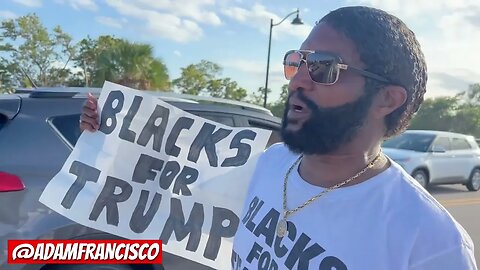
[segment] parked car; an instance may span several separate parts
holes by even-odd
[[[12,239],[121,239],[116,236],[80,225],[54,212],[39,202],[39,198],[48,181],[59,171],[80,136],[79,119],[81,108],[87,96],[87,91],[99,95],[101,89],[65,88],[58,89],[23,89],[14,94],[0,95],[0,172],[4,172],[10,176],[0,179],[0,269],[87,269],[92,269],[92,266],[79,266],[7,265],[7,240]],[[265,108],[244,103],[220,99],[155,92],[154,95],[169,103],[193,114],[234,127],[257,127],[274,131],[270,139],[270,144],[279,140],[280,119],[274,116]],[[138,266],[112,265],[105,269],[211,269],[194,262],[171,254],[163,253],[163,266]]]
[[[384,152],[392,159],[399,164],[423,186],[450,184],[464,184],[471,191],[476,191],[480,189],[480,149],[474,137],[462,134],[448,132],[424,130],[408,130],[403,133],[393,138],[386,140],[382,146]]]

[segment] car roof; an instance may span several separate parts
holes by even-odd
[[[451,136],[459,137],[457,136],[468,137],[473,137],[473,136],[466,134],[457,133],[453,132],[442,131],[430,130],[406,130],[405,133],[416,134],[421,134],[438,135]]]
[[[199,96],[160,91],[154,91],[146,90],[145,92],[156,96],[164,101],[176,106],[184,110],[194,111],[215,112],[227,112],[233,114],[246,115],[254,117],[260,117],[276,123],[280,123],[280,119],[272,114],[270,110],[260,106],[244,102],[206,96]],[[100,95],[102,88],[82,87],[42,87],[40,88],[22,88],[16,89],[15,93],[23,98],[86,98],[89,93],[97,97]]]
[[[166,101],[171,101],[195,103],[204,102],[216,103],[229,105],[240,106],[250,109],[264,112],[268,114],[272,114],[269,110],[263,107],[257,105],[239,101],[226,99],[207,96],[182,94],[169,91],[160,91],[144,90],[144,92],[157,96]],[[22,88],[16,89],[15,93],[21,94],[22,93],[29,94],[30,97],[61,97],[65,98],[70,97],[85,97],[89,92],[95,96],[99,96],[101,92],[102,88],[82,87],[43,87],[41,88]]]
[[[2,101],[2,105],[0,107],[0,116],[4,116],[8,119],[12,119],[19,113],[21,102],[21,100],[19,96],[6,94],[0,94],[0,101]]]

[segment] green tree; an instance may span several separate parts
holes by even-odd
[[[118,77],[122,71],[121,70],[117,61],[118,54],[118,47],[122,40],[109,36],[101,36],[96,40],[84,42],[80,48],[82,53],[79,56],[84,66],[84,73],[87,77],[93,86],[97,87],[101,87],[104,81],[107,80],[114,82],[118,82]]]
[[[13,91],[15,87],[16,83],[15,82],[22,78],[15,78],[16,73],[17,74],[15,65],[10,64],[4,59],[0,59],[0,93],[8,93]]]
[[[255,104],[259,106],[263,106],[264,100],[264,87],[259,87],[256,92],[255,92],[250,95],[249,102],[253,104]],[[267,97],[272,91],[269,87],[267,90]],[[268,108],[268,103],[267,106]]]
[[[84,74],[82,71],[78,71],[75,73],[71,74],[67,80],[66,84],[71,87],[83,87],[87,86],[85,79]],[[92,85],[87,85],[90,86]]]
[[[201,62],[196,64],[191,64],[184,68],[181,68],[181,76],[173,81],[173,84],[181,93],[193,95],[199,95],[200,93],[205,91],[209,84],[213,84],[212,89],[212,93],[217,96],[221,82],[210,83],[211,80],[215,80],[217,76],[221,73],[222,69],[218,64],[205,60],[201,60]]]
[[[238,86],[238,83],[234,81],[230,78],[224,78],[222,79],[213,79],[208,81],[206,89],[210,96],[222,98],[235,100],[242,101],[247,97],[247,90],[243,88]]]
[[[152,46],[145,44],[132,43],[126,40],[109,37],[99,38],[97,45],[93,49],[95,57],[95,61],[87,66],[85,63],[87,74],[92,71],[92,84],[95,86],[101,86],[105,80],[111,81],[117,83],[137,89],[148,90],[155,90],[170,91],[170,83],[167,68],[162,60],[153,56],[153,50]],[[86,50],[87,54],[86,58],[90,56],[92,52]]]
[[[422,129],[433,130],[448,131],[452,131],[451,121],[454,121],[454,117],[458,106],[458,97],[439,97],[432,99],[426,99],[423,103],[420,109],[413,119],[410,125],[409,129]]]
[[[170,84],[167,67],[161,59],[153,57],[153,48],[147,44],[143,44],[133,43],[123,39],[119,39],[111,36],[102,36],[95,40],[88,38],[84,39],[79,42],[79,53],[75,60],[75,66],[81,68],[83,72],[84,85],[90,85],[98,87],[102,86],[104,81],[107,80],[137,89],[147,90],[155,90],[170,91]],[[76,82],[80,82],[77,78]]]
[[[283,117],[286,102],[288,98],[288,84],[284,84],[281,89],[280,98],[271,105],[270,104],[269,108],[275,116],[279,117]]]
[[[149,81],[150,79],[151,88],[156,90],[165,91],[171,91],[171,83],[169,78],[167,66],[165,65],[161,59],[157,58],[151,62],[151,63],[147,78]]]
[[[469,104],[480,104],[480,83],[474,83],[476,84],[471,84],[466,91],[459,93],[456,97],[463,102]]]
[[[453,121],[450,123],[451,127],[451,130],[456,132],[473,135],[480,138],[480,109],[477,105],[467,104],[463,104],[458,107]]]
[[[74,59],[75,67],[81,69],[82,71],[81,73],[77,73],[75,79],[79,84],[83,79],[84,83],[84,86],[91,86],[92,82],[91,80],[95,73],[96,67],[96,59],[99,53],[99,45],[106,36],[102,36],[97,39],[99,40],[94,40],[89,37],[83,39],[77,43],[78,49],[78,53]]]
[[[269,109],[272,113],[274,115],[278,117],[283,117],[283,113],[285,108],[285,104],[288,98],[288,84],[284,84],[281,88],[281,91],[279,99],[273,102],[269,103],[267,103],[267,109]],[[263,106],[264,100],[264,87],[259,87],[256,92],[256,93],[251,94],[249,101],[251,103],[261,106]],[[270,95],[272,91],[272,90],[268,88],[267,92],[267,96],[272,96]]]
[[[436,130],[457,132],[466,134],[470,134],[480,138],[480,107],[478,106],[480,103],[480,84],[471,84],[467,90],[453,97],[443,97],[431,99],[426,99],[423,103],[420,109],[413,119],[409,128],[412,129],[419,129]]]
[[[222,78],[220,77],[222,69],[218,64],[205,60],[201,60],[201,62],[196,64],[192,64],[182,69],[181,76],[173,81],[173,84],[181,93],[193,95],[206,94],[215,97],[243,101],[247,96],[247,90],[239,86],[237,82],[228,77]]]
[[[480,86],[479,82],[474,84],[471,84],[465,92],[463,92],[456,96],[459,100],[456,112],[454,121],[452,123],[452,130],[458,132],[467,134],[471,134],[477,137],[480,137]]]
[[[57,84],[63,84],[70,74],[69,64],[76,52],[76,48],[72,43],[72,38],[67,34],[58,26],[50,32],[45,28],[36,14],[29,14],[13,20],[7,20],[2,22],[0,28],[0,49],[2,65],[9,67],[6,72],[10,73],[5,77],[13,80],[11,83],[17,86],[21,84],[25,85],[25,78],[23,71],[33,79],[38,86],[51,86]]]

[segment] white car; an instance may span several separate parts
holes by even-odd
[[[450,184],[464,184],[471,191],[476,191],[480,189],[480,149],[473,136],[448,132],[424,130],[408,130],[397,136],[384,141],[382,145],[383,150],[386,155],[399,164],[423,186]]]

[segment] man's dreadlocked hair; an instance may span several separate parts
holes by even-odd
[[[373,8],[356,6],[341,8],[331,12],[321,19],[318,23],[325,23],[354,42],[362,62],[366,64],[367,70],[387,78],[393,84],[403,86],[407,93],[407,98],[405,103],[385,118],[387,130],[384,137],[391,137],[404,131],[407,127],[414,114],[419,108],[423,100],[426,89],[427,73],[425,59],[415,35],[400,19],[381,10]],[[365,91],[367,95],[373,96],[380,89],[387,85],[366,77]]]

